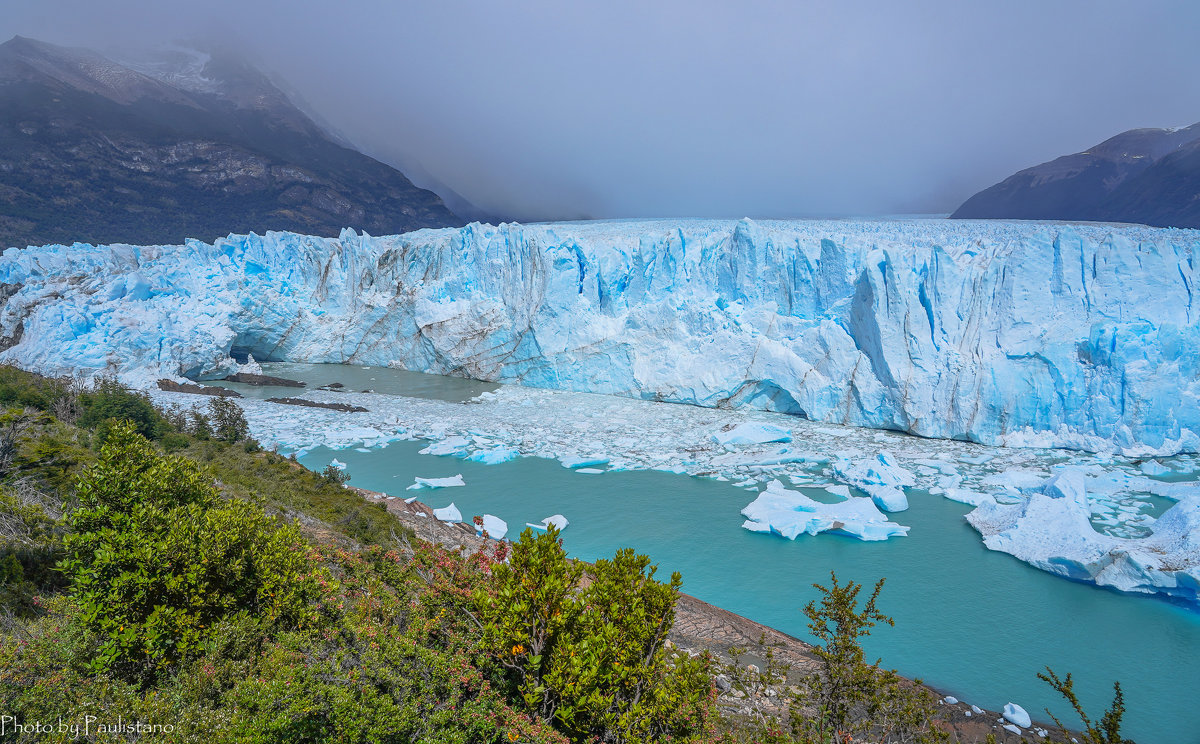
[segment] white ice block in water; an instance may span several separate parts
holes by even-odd
[[[405,488],[408,490],[433,489],[450,487],[465,486],[463,475],[459,474],[451,477],[439,478],[429,478],[415,477],[415,483]]]
[[[508,526],[506,522],[498,517],[490,514],[484,514],[482,517],[482,531],[486,531],[490,537],[499,540],[503,539],[506,535],[508,530]]]
[[[422,454],[435,455],[439,456],[459,455],[463,454],[471,444],[470,440],[460,436],[453,436],[442,440],[434,442],[418,452]]]
[[[909,507],[903,488],[916,485],[915,477],[896,462],[895,457],[887,452],[880,452],[873,457],[862,460],[839,460],[834,466],[834,473],[847,483],[867,493],[882,510],[890,512],[904,511]]]
[[[329,465],[339,470],[343,470],[344,471],[347,467],[346,463],[344,463],[335,458],[333,458]]]
[[[462,521],[462,514],[452,501],[448,506],[440,509],[434,509],[433,514],[435,518],[441,521],[451,523],[458,523]]]
[[[824,504],[811,499],[802,493],[786,489],[779,480],[770,483],[757,499],[741,511],[748,518],[743,527],[754,532],[769,532],[793,540],[801,534],[815,535],[824,531],[838,531],[866,541],[886,540],[890,537],[905,535],[909,528],[888,521],[869,498],[851,497],[835,504]]]
[[[498,446],[489,449],[481,450],[475,452],[466,457],[467,461],[477,462],[489,465],[500,464],[517,458],[520,454],[516,449],[502,446]]]
[[[744,445],[791,441],[791,434],[789,430],[774,425],[762,423],[742,423],[727,431],[721,431],[712,435],[712,439],[718,444],[729,445]]]
[[[545,518],[539,523],[526,523],[526,526],[541,530],[546,530],[549,526],[553,525],[557,530],[562,531],[570,524],[566,517],[560,514],[556,514]]]

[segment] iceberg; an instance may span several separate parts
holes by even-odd
[[[465,458],[469,461],[491,465],[504,463],[516,458],[521,454],[515,449],[510,447],[499,446],[489,449],[476,451]]]
[[[716,443],[724,445],[739,445],[756,444],[791,441],[791,433],[786,429],[775,425],[760,423],[742,423],[727,431],[721,431],[713,434],[712,438]]]
[[[440,509],[433,509],[433,514],[435,518],[441,521],[451,523],[458,523],[462,521],[462,514],[452,501],[448,506]]]
[[[786,489],[780,481],[774,479],[761,494],[740,512],[748,519],[742,524],[745,529],[756,532],[767,532],[793,540],[801,534],[815,535],[825,531],[834,531],[853,536],[865,541],[885,540],[894,536],[904,536],[909,528],[888,521],[869,497],[850,497],[838,503],[826,504],[813,500],[802,493]]]
[[[1020,706],[1010,702],[1005,705],[1003,709],[1003,715],[1004,719],[1017,726],[1023,728],[1030,728],[1032,723],[1029,714]]]
[[[408,490],[433,489],[450,487],[465,486],[463,475],[459,474],[451,477],[439,478],[429,478],[415,477],[415,483],[405,488]]]
[[[881,509],[890,512],[904,511],[909,507],[903,488],[915,486],[916,480],[912,474],[897,463],[894,456],[886,452],[880,452],[872,458],[859,462],[852,462],[847,459],[841,459],[834,466],[834,473],[847,484],[855,487],[868,494]]]
[[[1194,604],[1200,599],[1200,494],[1190,492],[1153,522],[1150,535],[1133,539],[1100,533],[1091,525],[1092,507],[1087,488],[1089,480],[1082,468],[1069,467],[1059,470],[1038,489],[1032,490],[1011,504],[985,500],[965,518],[983,536],[985,547],[1012,555],[1043,570],[1071,579],[1134,593],[1163,594]]]
[[[112,374],[147,385],[160,378],[217,379],[237,369],[236,355],[260,360],[381,365],[509,383],[717,407],[768,410],[808,419],[997,445],[1060,446],[1148,456],[1200,451],[1200,316],[1195,299],[1200,273],[1200,232],[1131,226],[952,221],[781,221],[647,220],[462,227],[375,238],[347,230],[335,239],[271,232],[173,246],[61,245],[6,250],[1,261],[0,361],[49,374]]]
[[[504,539],[508,530],[508,526],[506,522],[498,517],[490,514],[484,514],[482,517],[482,527],[477,529],[477,533],[481,535],[485,530],[491,538],[498,540]]]
[[[554,526],[557,530],[562,531],[569,525],[569,521],[562,514],[556,514],[545,518],[539,523],[526,523],[526,526],[536,529],[545,530],[550,526]]]

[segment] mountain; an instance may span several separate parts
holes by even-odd
[[[1155,226],[1200,227],[1200,122],[1184,129],[1136,129],[1121,133],[1086,151],[1065,156],[1019,172],[971,197],[950,216],[956,218],[1079,220],[1141,223]]]
[[[121,63],[89,50],[65,48],[18,36],[0,45],[0,247],[73,242],[177,243],[189,237],[209,240],[235,232],[289,230],[330,237],[346,226],[378,235],[463,224],[433,192],[415,187],[402,173],[345,145],[301,110],[258,69],[228,51],[175,50]]]

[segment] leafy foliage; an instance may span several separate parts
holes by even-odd
[[[1125,712],[1124,695],[1119,682],[1114,682],[1114,698],[1109,708],[1105,710],[1098,722],[1093,722],[1085,712],[1074,690],[1074,682],[1070,672],[1062,679],[1048,666],[1045,674],[1039,673],[1038,678],[1047,683],[1067,700],[1084,725],[1083,735],[1085,744],[1133,744],[1132,740],[1123,738],[1120,734],[1121,722]],[[1047,713],[1061,729],[1065,729],[1064,724],[1047,709]]]
[[[484,643],[527,708],[577,741],[594,737],[616,742],[649,740],[668,737],[685,742],[704,732],[714,697],[708,660],[669,654],[665,642],[674,619],[674,607],[681,581],[677,572],[666,585],[655,580],[656,566],[630,549],[618,551],[612,560],[598,560],[586,584],[582,566],[566,558],[557,531],[552,527],[536,537],[527,528],[513,548],[510,563],[495,566],[493,592],[480,594],[477,600],[484,625]]]
[[[71,592],[80,609],[80,621],[103,640],[92,665],[96,671],[112,671],[129,680],[155,675],[168,666],[196,656],[211,624],[238,612],[250,612],[272,626],[295,627],[313,616],[309,604],[315,595],[315,576],[295,528],[280,525],[255,505],[239,501],[221,502],[215,489],[194,464],[180,457],[159,455],[136,431],[130,422],[113,423],[99,461],[79,480],[79,508],[70,515],[63,570],[72,581]]]

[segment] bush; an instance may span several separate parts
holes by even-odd
[[[170,430],[168,422],[155,408],[148,397],[143,393],[132,391],[113,378],[105,378],[98,381],[92,389],[78,395],[81,411],[77,423],[82,427],[97,430],[100,435],[98,439],[101,444],[107,435],[109,422],[119,420],[132,422],[138,434],[148,439],[155,439]]]
[[[555,528],[535,537],[527,528],[512,550],[511,562],[495,566],[493,591],[478,593],[477,602],[484,627],[483,642],[518,697],[531,712],[577,741],[595,738],[605,741],[691,740],[705,731],[714,701],[708,660],[669,654],[665,642],[674,620],[674,608],[681,580],[676,572],[667,585],[656,581],[648,558],[627,549],[618,552],[611,561],[597,561],[590,584],[583,586],[583,568],[566,557]]]
[[[209,420],[211,421],[214,437],[227,442],[236,442],[249,439],[249,426],[242,409],[232,398],[222,397],[214,397],[209,404]]]
[[[340,486],[351,480],[351,476],[344,469],[339,468],[332,464],[328,464],[322,471],[321,476],[326,483],[333,485]]]
[[[296,528],[280,525],[254,505],[239,501],[222,502],[213,486],[188,459],[158,454],[129,422],[114,422],[98,462],[81,477],[78,489],[79,508],[70,517],[63,570],[72,581],[71,594],[78,606],[82,624],[98,635],[100,646],[91,665],[97,671],[111,671],[128,680],[147,679],[201,651],[209,627],[239,612],[251,612],[269,627],[296,627],[312,616],[311,602],[317,595],[316,574]]]

